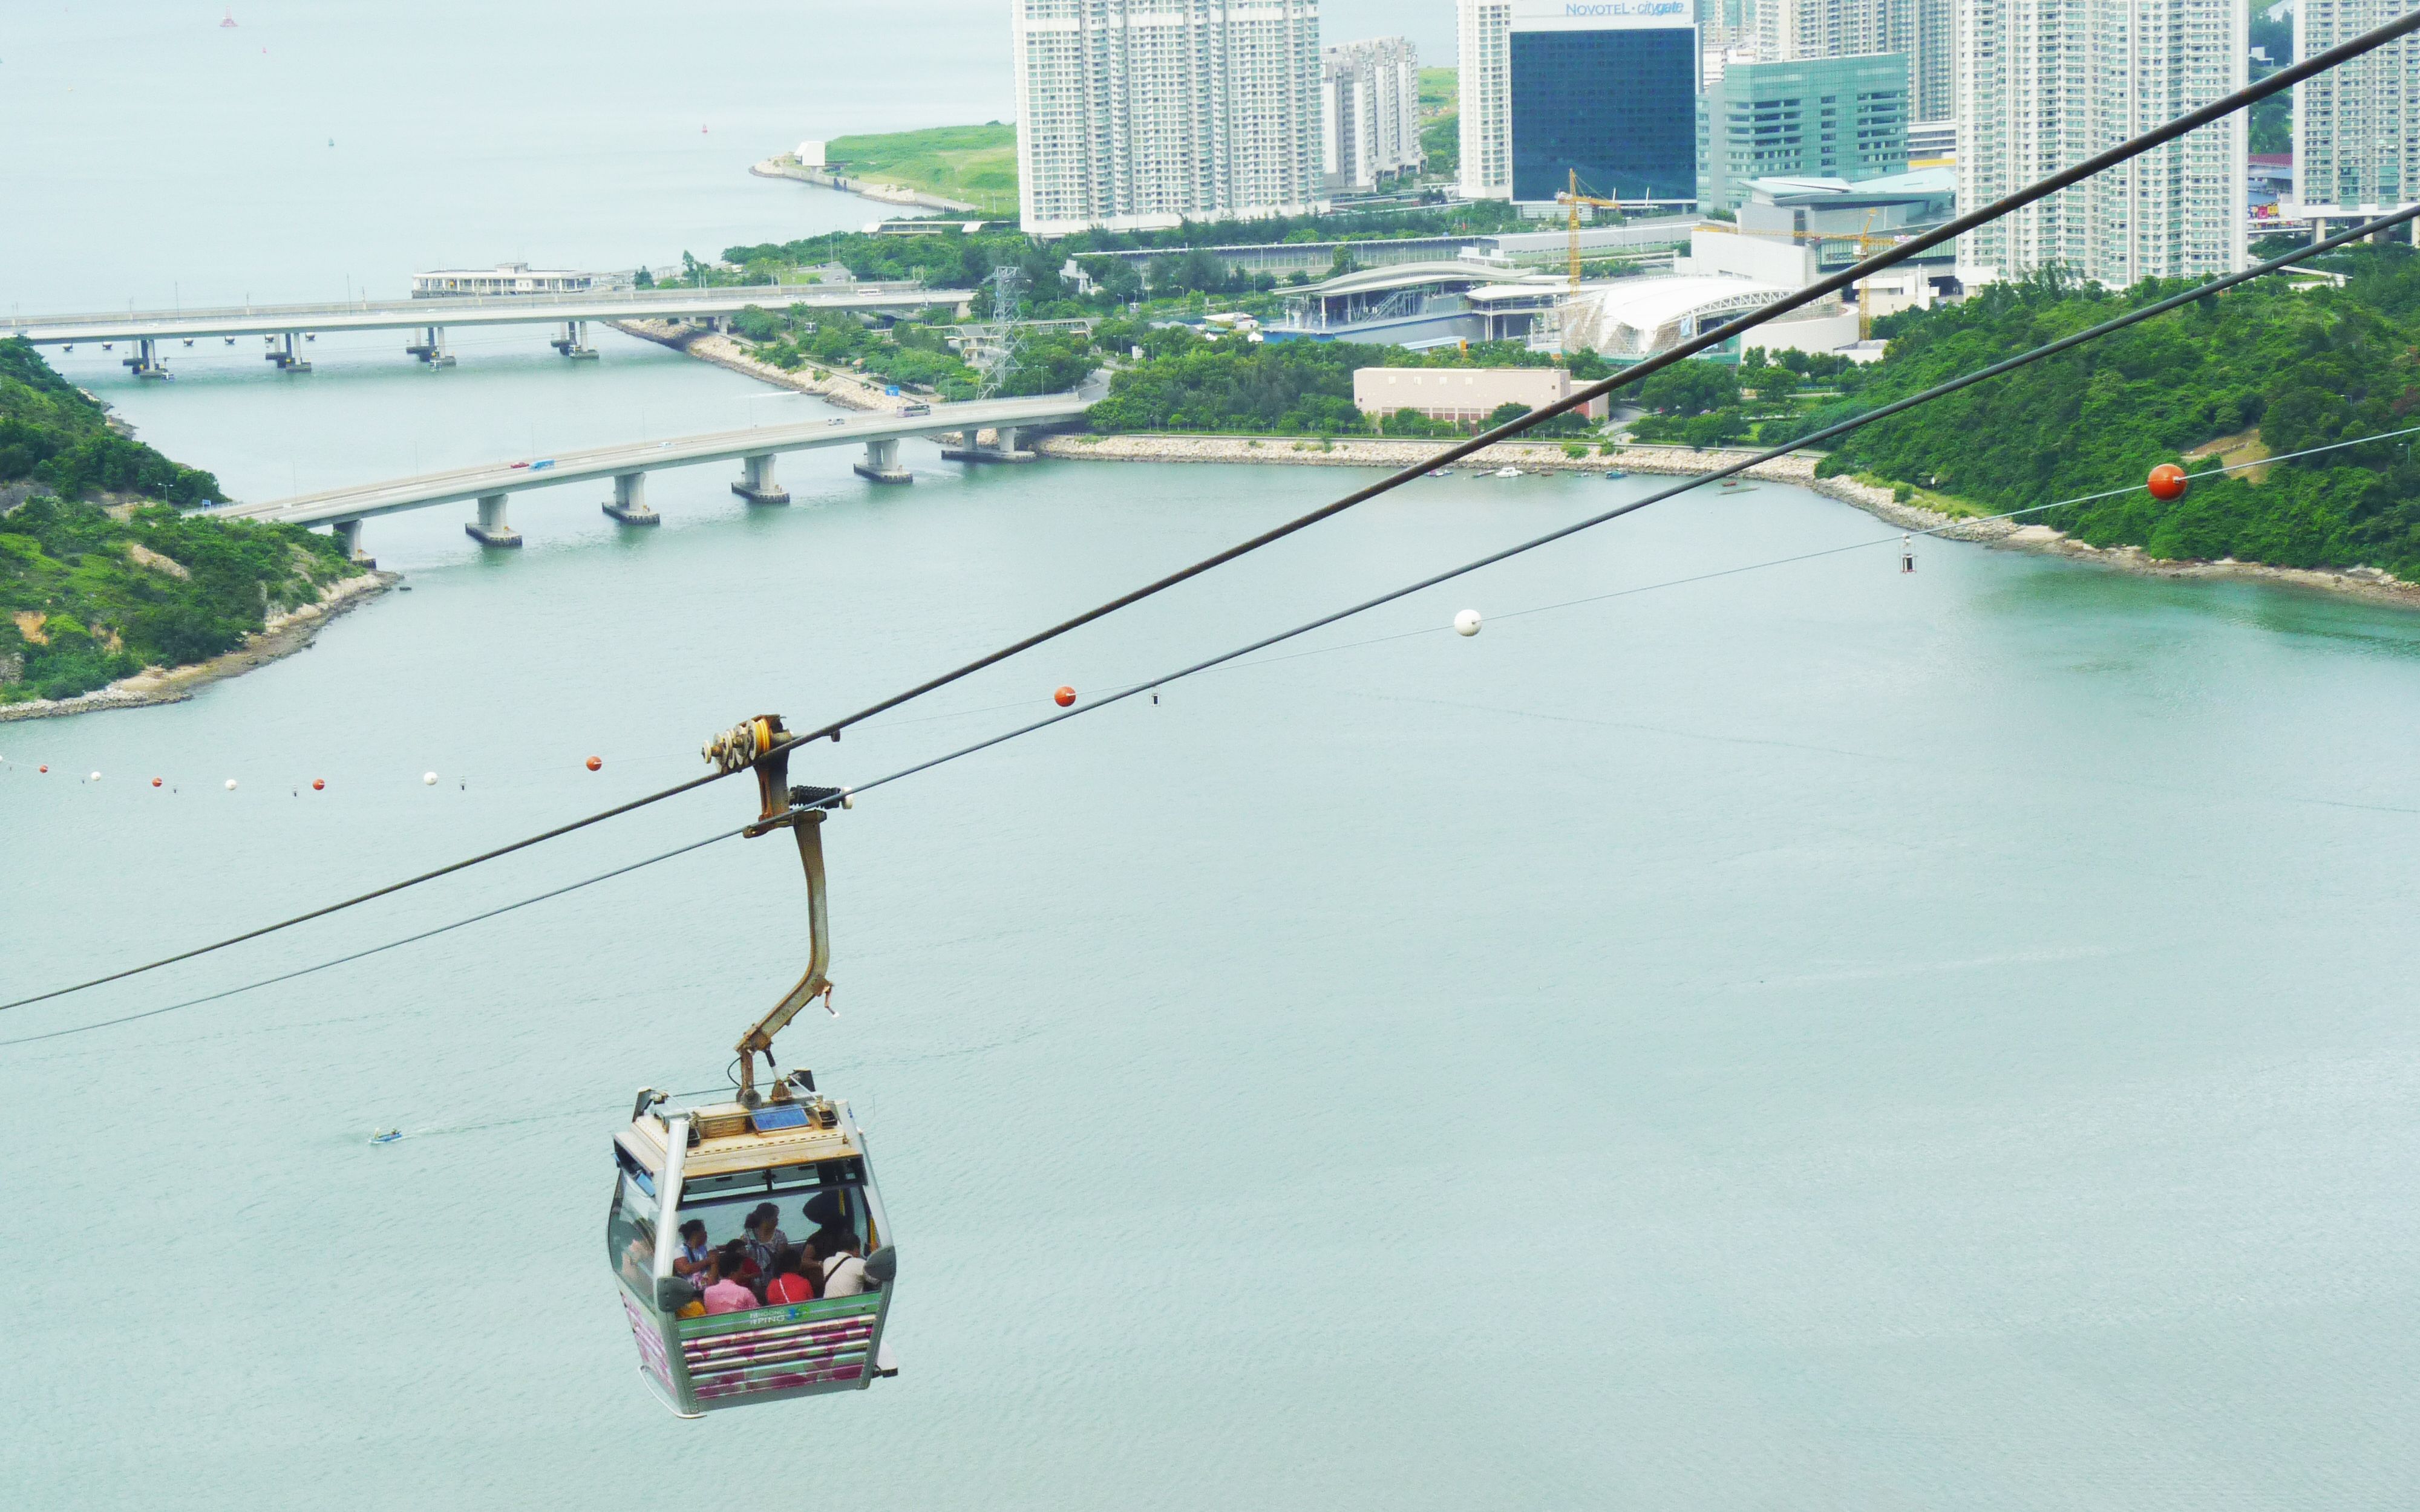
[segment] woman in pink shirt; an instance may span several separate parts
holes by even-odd
[[[702,1295],[706,1312],[709,1316],[748,1310],[760,1305],[757,1296],[738,1276],[749,1262],[744,1245],[735,1240],[715,1253],[711,1262],[712,1280],[704,1289]]]

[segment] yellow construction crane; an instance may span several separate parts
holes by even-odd
[[[1732,224],[1706,222],[1699,229],[1732,234],[1816,242],[1843,241],[1855,243],[1860,260],[1875,250],[1897,246],[1900,238],[1870,234],[1870,226],[1877,210],[1869,210],[1860,232],[1809,232],[1745,229]],[[1870,340],[1872,321],[1867,280],[1860,279],[1855,286],[1859,316],[1860,341]]]
[[[1582,206],[1621,210],[1652,208],[1652,201],[1628,202],[1581,193],[1575,171],[1570,171],[1568,191],[1556,195],[1557,203],[1567,207],[1569,234],[1569,279],[1573,291],[1576,292],[1581,283],[1580,213]]]

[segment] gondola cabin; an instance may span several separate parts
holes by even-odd
[[[729,1102],[671,1111],[659,1094],[644,1093],[630,1124],[613,1142],[617,1174],[607,1242],[645,1380],[674,1412],[688,1418],[724,1408],[865,1387],[876,1377],[896,1374],[881,1340],[895,1273],[889,1226],[871,1173],[864,1136],[843,1103],[814,1095],[803,1073],[793,1073],[755,1109]],[[705,1311],[705,1267],[735,1242],[783,1244],[806,1256],[836,1252],[861,1260],[836,1270],[850,1293],[715,1313]],[[762,1220],[768,1203],[773,1209],[770,1235]]]
[[[798,1069],[758,1088],[756,1058],[775,1072],[772,1040],[810,1002],[830,1003],[830,948],[820,831],[828,812],[849,805],[843,789],[788,787],[785,763],[793,742],[776,716],[760,716],[707,742],[704,756],[725,774],[752,769],[759,783],[760,817],[741,832],[752,838],[787,829],[795,840],[808,890],[807,971],[737,1042],[732,1100],[674,1108],[668,1094],[644,1088],[613,1149],[617,1172],[606,1243],[646,1381],[677,1414],[692,1418],[723,1408],[864,1388],[876,1377],[896,1374],[881,1341],[896,1273],[896,1251],[873,1176],[864,1136],[845,1104],[818,1094],[811,1072]]]

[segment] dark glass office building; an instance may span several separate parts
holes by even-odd
[[[1576,170],[1584,193],[1610,198],[1694,201],[1698,191],[1696,107],[1697,45],[1694,26],[1521,30],[1517,22],[1508,38],[1512,195],[1516,201],[1551,201]]]

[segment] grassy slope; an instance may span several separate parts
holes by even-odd
[[[914,131],[842,137],[827,143],[827,160],[842,163],[849,177],[876,182],[891,182],[982,207],[992,214],[1014,214],[1017,197],[1015,127],[992,121],[982,125],[936,128]]]
[[[1424,68],[1419,70],[1419,115],[1421,122],[1421,143],[1425,158],[1424,172],[1431,176],[1450,176],[1458,172],[1458,71],[1454,69]]]

